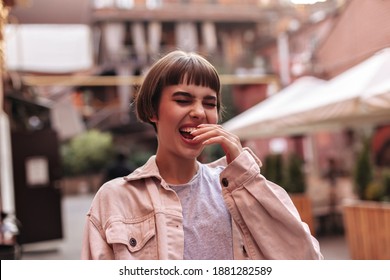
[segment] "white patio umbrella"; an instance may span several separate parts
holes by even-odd
[[[362,103],[366,106],[367,110],[379,110],[381,109],[385,110],[389,110],[390,106],[390,73],[387,74],[389,74],[389,78],[384,80],[380,83],[371,86],[367,92],[363,95],[362,99]]]
[[[235,133],[244,140],[251,138],[269,137],[308,133],[320,130],[340,128],[351,126],[373,125],[390,122],[390,49],[384,49],[361,63],[353,67],[322,85],[298,96],[286,104],[276,104],[271,113],[268,114],[266,119],[261,118],[264,112],[259,103],[257,110],[253,107],[252,117],[257,119],[249,122],[245,112],[224,124],[226,129]]]
[[[242,139],[247,139],[284,134],[276,131],[276,127],[272,125],[275,121],[284,119],[289,115],[295,112],[294,103],[306,98],[313,93],[314,90],[325,84],[325,81],[311,76],[306,76],[298,79],[288,86],[265,100],[247,110],[239,115],[224,123],[223,125],[227,130],[231,131],[237,135]]]

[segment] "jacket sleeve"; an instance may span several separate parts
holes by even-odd
[[[245,149],[234,161],[230,163],[220,175],[220,179],[224,198],[234,221],[238,228],[243,238],[246,250],[250,258],[255,259],[277,259],[281,260],[292,259],[304,260],[305,259],[323,259],[318,242],[311,234],[308,225],[302,222],[298,212],[286,191],[279,186],[267,180],[260,173],[261,162],[249,149]]]
[[[81,255],[81,259],[86,260],[110,260],[114,259],[114,254],[112,249],[106,241],[104,237],[103,231],[97,224],[93,217],[89,213],[87,216],[83,237],[83,241]]]

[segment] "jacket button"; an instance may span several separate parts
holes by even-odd
[[[130,238],[129,243],[131,247],[135,247],[137,244],[137,242],[135,238]]]
[[[224,187],[228,187],[229,183],[227,178],[222,178],[222,184]]]

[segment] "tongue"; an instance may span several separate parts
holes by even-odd
[[[185,132],[181,131],[182,136],[187,139],[193,139],[194,138],[189,132]]]

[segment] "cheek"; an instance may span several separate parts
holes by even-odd
[[[210,124],[217,124],[219,120],[218,116],[218,112],[214,111],[216,112],[211,112],[207,115],[207,119]]]
[[[179,109],[181,108],[174,108],[170,107],[172,108],[164,108],[160,115],[161,116],[160,121],[163,120],[167,123],[170,124],[172,124],[179,121],[181,119],[187,114],[181,110]]]

